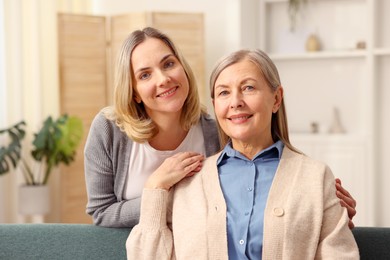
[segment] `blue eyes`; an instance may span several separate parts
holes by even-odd
[[[255,89],[255,87],[251,85],[246,85],[242,87],[241,86],[241,91],[244,92],[249,92]],[[223,90],[219,92],[218,95],[219,96],[225,96],[229,94],[231,92],[228,90]]]
[[[150,77],[150,74],[148,73],[142,73],[139,78],[142,80],[144,80]]]
[[[166,61],[163,65],[162,67],[164,70],[169,69],[175,66],[175,61]],[[138,78],[141,80],[146,80],[150,78],[151,77],[151,73],[147,71],[142,73],[141,73]]]
[[[228,94],[230,92],[226,91],[222,91],[217,95],[220,96],[224,96]]]
[[[174,62],[173,61],[169,61],[164,64],[164,68],[169,68],[174,66]]]

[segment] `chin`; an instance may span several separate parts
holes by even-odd
[[[250,138],[250,137],[246,135],[235,134],[235,135],[229,137],[233,140],[232,141],[242,142],[246,142],[251,139]]]
[[[174,113],[181,112],[183,108],[183,105],[178,105],[176,106],[169,106],[164,108],[165,111],[169,113]]]

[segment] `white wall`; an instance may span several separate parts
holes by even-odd
[[[5,17],[2,20],[2,24],[4,32],[4,55],[1,55],[2,59],[5,63],[2,72],[5,76],[2,81],[6,87],[3,98],[6,100],[4,104],[6,106],[2,113],[4,117],[1,123],[1,128],[6,128],[20,120],[21,120],[21,100],[14,97],[20,97],[21,68],[21,64],[19,59],[21,51],[21,40],[18,33],[20,30],[20,12],[18,12],[16,6],[20,5],[20,1],[11,1],[3,0],[2,3],[3,13],[1,17]],[[3,199],[2,222],[13,222],[16,218],[15,213],[16,195],[16,188],[17,173],[12,171],[0,177],[0,183],[3,187],[0,192],[0,199]],[[14,76],[17,71],[19,72],[19,76]]]
[[[0,19],[0,129],[4,129],[2,128],[5,127],[6,117],[5,119],[6,113],[6,106],[7,108],[6,96],[5,63],[5,51],[4,46],[5,42],[4,35],[5,37],[4,30],[4,23],[3,19]],[[5,194],[0,192],[0,209],[4,209],[5,209],[6,205]],[[0,0],[0,17],[4,17],[4,1]],[[5,222],[5,210],[0,210],[0,223]],[[2,177],[0,180],[0,191],[4,190],[6,186],[5,187],[5,182]],[[0,144],[3,144],[5,142],[4,138],[0,137]]]
[[[379,148],[379,157],[376,161],[380,163],[377,168],[379,172],[378,178],[375,183],[379,192],[379,196],[377,204],[378,211],[378,223],[383,226],[390,226],[390,204],[388,199],[390,198],[390,162],[389,158],[390,152],[390,118],[389,114],[390,108],[390,73],[389,75],[390,67],[390,54],[386,57],[384,57],[379,60],[380,67],[379,76],[379,81],[383,83],[378,91],[378,101],[377,105],[379,106],[377,118],[379,124],[377,144]]]
[[[4,44],[5,53],[3,57],[6,65],[3,70],[6,75],[3,79],[7,87],[5,97],[7,101],[4,113],[7,119],[2,122],[2,126],[7,127],[22,120],[27,122],[25,145],[31,144],[32,133],[37,130],[48,115],[57,116],[59,111],[59,96],[58,75],[56,18],[57,8],[55,1],[33,0],[2,0],[4,15],[0,16],[4,26],[5,39]],[[7,198],[3,212],[3,218],[0,222],[24,222],[23,218],[17,214],[17,187],[23,183],[22,173],[13,171],[4,176],[0,176],[0,182],[5,188],[0,190],[0,198],[5,197]],[[55,210],[58,201],[57,194],[53,193],[53,206]],[[51,184],[55,187],[56,178],[52,177]],[[23,153],[27,156],[29,152],[27,148]]]

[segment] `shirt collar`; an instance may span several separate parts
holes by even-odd
[[[272,159],[270,158],[277,159],[275,158],[280,159],[282,155],[282,152],[284,147],[284,143],[280,140],[279,140],[273,144],[265,149],[256,154],[252,160],[254,160],[259,157],[262,157],[268,159]],[[236,151],[232,146],[231,141],[229,141],[224,148],[221,153],[217,161],[217,165],[226,157],[234,157],[241,158],[247,160],[249,160],[247,158],[243,156],[240,152]]]

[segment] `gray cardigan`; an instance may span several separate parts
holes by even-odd
[[[133,141],[123,132],[117,127],[113,121],[109,120],[100,112],[93,120],[87,139],[84,152],[85,175],[88,198],[86,212],[93,217],[94,224],[109,227],[132,227],[138,223],[139,219],[141,198],[129,200],[123,200],[123,193],[127,174],[129,167],[129,160],[132,148]],[[203,132],[206,152],[206,156],[212,155],[219,151],[220,147],[217,129],[215,121],[208,115],[201,115],[201,124]]]

